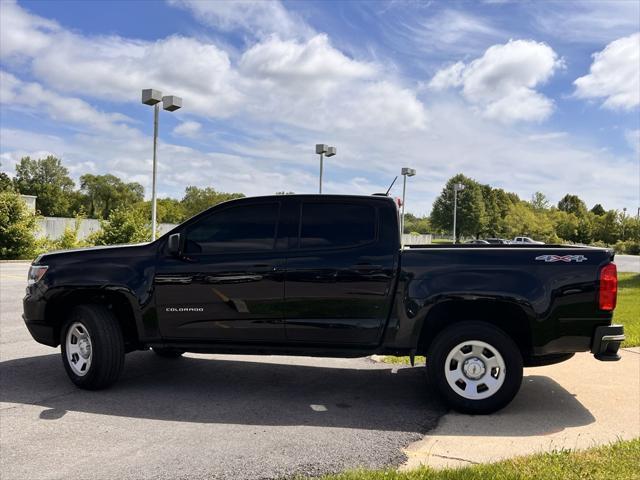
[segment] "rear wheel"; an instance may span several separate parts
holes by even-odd
[[[181,357],[184,353],[184,351],[175,349],[158,347],[154,347],[153,350],[155,354],[161,357],[166,358],[177,358]]]
[[[125,350],[123,336],[118,322],[114,315],[105,307],[101,305],[81,305],[74,308],[61,329],[61,350],[64,367],[71,381],[79,387],[84,389],[95,390],[105,388],[114,383],[120,375],[123,367]]]
[[[523,366],[522,356],[516,344],[506,333],[494,326],[483,322],[460,322],[441,332],[433,341],[429,350],[426,362],[429,380],[444,400],[454,409],[463,413],[478,414],[492,413],[506,406],[516,395],[521,385]]]

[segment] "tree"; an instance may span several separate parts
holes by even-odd
[[[10,177],[4,172],[0,171],[0,192],[3,192],[9,190],[13,190],[13,183]],[[1,162],[0,165],[1,167]]]
[[[111,211],[123,206],[130,206],[143,200],[144,192],[143,186],[136,182],[126,183],[119,178],[111,174],[101,175],[86,174],[80,177],[80,188],[84,196],[85,213],[91,218],[100,218],[104,219],[109,217]]]
[[[0,172],[0,192],[8,191],[13,189],[13,183],[10,177],[4,172]]]
[[[558,205],[558,209],[565,212],[572,213],[579,217],[585,214],[587,210],[586,205],[577,195],[566,194],[559,202]]]
[[[483,233],[490,237],[502,237],[507,236],[505,222],[505,218],[513,204],[519,202],[516,195],[515,202],[511,195],[501,189],[496,189],[492,188],[488,185],[482,185],[482,195],[486,213]]]
[[[596,215],[594,219],[593,237],[596,240],[602,241],[606,244],[615,244],[621,237],[621,225],[619,221],[619,214],[614,210],[610,210],[601,215]]]
[[[457,240],[462,236],[478,235],[486,225],[485,210],[481,187],[476,181],[459,174],[449,179],[441,193],[434,202],[430,220],[433,227],[452,232],[453,228],[454,194],[453,189],[454,184],[459,183],[464,184],[465,190],[458,192],[457,207]]]
[[[413,233],[426,234],[431,232],[430,222],[428,217],[417,217],[410,213],[406,213],[405,216],[404,229],[404,233]]]
[[[184,208],[186,218],[189,218],[217,204],[233,199],[245,197],[245,195],[241,193],[228,193],[218,192],[211,187],[201,188],[194,186],[188,186],[185,190],[185,194],[181,202]]]
[[[175,224],[180,223],[187,219],[184,207],[180,200],[172,198],[163,198],[161,199],[157,199],[157,219],[158,223],[173,223]],[[145,201],[138,204],[137,208],[141,210],[146,218],[151,219],[151,201]]]
[[[36,205],[39,212],[45,216],[70,216],[70,196],[74,188],[74,182],[69,176],[68,170],[64,167],[59,159],[51,155],[41,159],[33,159],[24,156],[16,166],[16,173],[14,184],[17,190],[22,194],[37,196]]]
[[[527,236],[550,243],[558,243],[558,238],[555,232],[554,225],[547,215],[542,215],[537,213],[529,202],[521,201],[512,205],[505,219],[506,231],[506,236],[512,238],[519,236]]]
[[[30,212],[18,193],[9,190],[0,192],[0,259],[18,259],[29,258],[35,255],[36,241],[35,237],[36,221],[35,215]]]
[[[606,212],[602,205],[598,203],[591,209],[591,213],[596,214],[594,215],[600,216],[604,215]]]
[[[101,221],[101,230],[91,235],[88,242],[98,245],[109,245],[135,243],[150,241],[151,235],[150,219],[146,218],[139,209],[133,209],[122,206],[111,211],[107,220]]]
[[[541,192],[535,192],[532,196],[532,198],[530,202],[535,211],[540,211],[547,210],[550,204],[546,196]]]

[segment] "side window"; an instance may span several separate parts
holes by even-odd
[[[376,211],[372,206],[346,203],[303,203],[302,210],[300,236],[300,248],[323,248],[356,246],[372,242],[376,239]]]
[[[274,248],[279,208],[279,203],[272,203],[231,207],[207,216],[186,229],[186,242],[185,247],[186,253],[219,253],[233,251],[244,251],[269,250]]]

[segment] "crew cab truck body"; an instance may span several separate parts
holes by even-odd
[[[451,406],[463,412],[488,413],[505,406],[519,390],[523,367],[550,364],[570,358],[574,352],[591,351],[599,360],[618,360],[617,349],[624,338],[622,326],[611,325],[617,285],[613,253],[607,249],[542,245],[538,246],[486,245],[425,246],[401,248],[397,205],[385,196],[289,195],[239,199],[220,204],[190,219],[153,243],[75,250],[41,255],[32,264],[24,305],[24,320],[33,337],[40,343],[61,348],[63,363],[71,380],[81,388],[96,389],[106,387],[119,377],[126,351],[153,349],[158,355],[177,358],[184,352],[275,354],[348,357],[372,355],[426,355],[429,382]]]

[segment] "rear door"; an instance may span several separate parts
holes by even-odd
[[[285,325],[287,341],[295,343],[369,345],[378,344],[389,310],[398,257],[397,240],[393,240],[393,222],[397,222],[392,213],[383,216],[376,202],[363,199],[323,199],[303,197],[294,202],[297,231],[291,242],[287,258],[287,269],[285,281]]]

